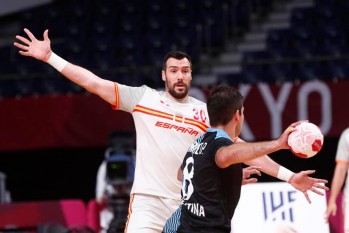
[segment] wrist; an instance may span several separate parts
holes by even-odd
[[[336,200],[335,199],[331,199],[331,197],[328,201],[328,204],[332,204],[336,203]]]
[[[51,52],[51,54],[48,60],[47,61],[48,65],[49,64],[58,71],[61,72],[68,63],[67,61],[57,55],[53,52]]]
[[[336,203],[337,195],[333,195],[330,191],[330,196],[328,200],[328,203]]]
[[[291,178],[294,174],[293,172],[282,166],[280,166],[277,174],[277,178],[284,181],[289,182]]]

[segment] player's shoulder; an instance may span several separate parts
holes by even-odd
[[[123,84],[117,83],[118,87],[118,89],[123,89],[131,91],[136,91],[134,90],[140,91],[144,91],[150,89],[151,89],[151,88],[145,85],[139,86],[131,86]]]
[[[146,91],[147,91],[152,94],[157,95],[161,95],[161,96],[165,95],[163,89],[157,89],[150,87],[146,85],[142,85],[141,87]]]
[[[190,96],[189,97],[189,102],[195,105],[199,106],[206,107],[206,103],[194,97]]]
[[[146,85],[142,85],[142,86],[137,87],[138,91],[143,93],[143,94],[147,93],[147,95],[155,96],[159,96],[163,95],[160,93],[163,91],[157,90]]]

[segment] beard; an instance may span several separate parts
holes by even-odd
[[[172,87],[167,83],[166,83],[168,90],[169,94],[176,99],[183,99],[187,96],[189,91],[189,87],[185,84],[181,82],[182,83],[177,83],[179,82],[175,83]],[[180,84],[183,86],[180,88],[184,89],[181,91],[176,91],[176,89],[175,89],[178,84]]]

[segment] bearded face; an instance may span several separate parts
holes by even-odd
[[[191,71],[191,67],[189,61],[185,58],[181,60],[173,59],[175,58],[170,58],[167,62],[167,66],[165,71],[162,71],[162,77],[165,82],[166,92],[168,92],[174,99],[181,100],[185,99],[188,95],[189,90],[191,81],[192,80]]]
[[[176,99],[183,99],[188,95],[189,89],[190,87],[185,83],[183,81],[179,81],[174,83],[170,83],[169,81],[165,81],[165,84],[168,91],[170,95],[174,97]]]

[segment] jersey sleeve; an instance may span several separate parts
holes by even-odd
[[[132,87],[125,85],[115,83],[116,87],[115,89],[117,98],[116,99],[115,109],[118,110],[122,110],[128,112],[132,112],[134,108],[138,103],[140,101],[148,87],[144,85],[140,87]]]
[[[338,143],[336,155],[336,162],[345,162],[349,163],[349,128],[345,130],[341,135]]]
[[[230,139],[222,137],[215,139],[210,148],[210,154],[212,161],[215,161],[215,157],[217,152],[220,148],[228,146],[233,144],[233,143]]]

